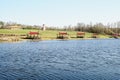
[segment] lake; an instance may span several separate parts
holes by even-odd
[[[3,80],[120,80],[120,39],[98,39],[94,40],[62,40],[42,41],[37,42],[31,41],[25,41],[13,43],[5,42],[7,43],[0,43],[0,79]]]

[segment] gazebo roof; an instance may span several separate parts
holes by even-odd
[[[38,36],[39,32],[29,32],[30,35],[36,35],[37,34]]]

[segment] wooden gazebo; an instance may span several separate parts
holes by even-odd
[[[115,33],[111,35],[113,36],[111,37],[118,39],[120,35],[120,34],[116,33]]]
[[[40,33],[38,32],[31,32],[31,31],[27,34],[27,38],[30,39],[40,39],[40,35],[39,37]]]
[[[57,38],[60,39],[68,39],[69,38],[69,34],[66,32],[60,32],[57,34]]]
[[[77,32],[76,37],[79,38],[84,38],[85,36],[85,32]]]
[[[93,33],[92,36],[92,38],[99,38],[99,37],[97,33]]]

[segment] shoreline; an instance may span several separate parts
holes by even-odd
[[[59,39],[51,37],[46,37],[48,38],[44,37],[40,38],[42,39],[21,39],[23,38],[16,36],[18,37],[8,36],[3,36],[1,37],[0,38],[0,42],[15,42],[28,41],[42,41],[55,40],[96,40],[100,39],[98,40],[109,39],[116,39],[114,38],[75,38],[63,39]],[[119,38],[118,37],[118,39],[119,39]]]

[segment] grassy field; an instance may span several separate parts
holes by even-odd
[[[14,30],[4,29],[0,29],[0,34],[11,34],[22,35],[26,35],[26,34],[30,32],[28,31],[39,31],[37,30],[27,30],[29,29],[21,30],[23,29],[19,30]],[[55,39],[56,38],[59,31],[53,30],[48,30],[44,31],[40,30],[39,33],[40,31],[40,36],[45,39]],[[76,39],[76,33],[78,32],[74,31],[66,31],[69,35],[71,39]],[[93,33],[90,33],[86,32],[85,38],[91,38],[92,34]],[[101,35],[100,33],[99,38],[109,38],[109,36],[107,35]]]

